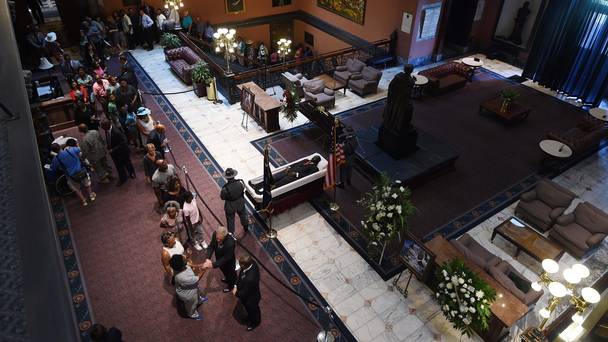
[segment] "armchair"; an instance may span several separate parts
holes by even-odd
[[[516,297],[522,301],[525,305],[530,306],[536,303],[543,294],[543,291],[534,291],[531,287],[531,283],[520,273],[508,263],[506,261],[502,261],[495,266],[490,267],[489,272],[492,277]]]
[[[333,77],[337,80],[345,84],[347,84],[350,78],[353,74],[360,73],[365,66],[365,63],[357,59],[353,59],[349,58],[345,65],[339,66],[336,67],[336,71],[334,71]]]
[[[348,83],[348,87],[354,92],[360,96],[364,96],[371,93],[376,93],[379,82],[382,76],[382,72],[372,67],[367,66],[362,69],[360,74],[356,74],[351,75]]]
[[[193,50],[188,47],[179,47],[179,48],[168,50],[166,53],[166,58],[172,70],[188,85],[192,84],[191,72],[197,62],[201,60],[201,59]]]
[[[565,210],[576,196],[575,194],[568,190],[549,180],[543,179],[537,183],[536,187],[532,190],[522,194],[519,202],[515,210],[515,215],[543,231],[549,230],[553,225],[555,221]]]
[[[316,106],[322,106],[327,109],[335,107],[335,96],[334,91],[330,89],[325,87],[325,83],[323,80],[315,79],[307,82],[303,84],[303,90],[306,101],[310,101]]]
[[[576,257],[580,258],[591,249],[599,245],[608,234],[608,214],[599,209],[587,202],[578,205],[573,212],[567,215],[560,216],[557,220],[552,230],[550,231],[549,236],[560,243]]]
[[[473,238],[469,234],[465,234],[457,240],[450,240],[450,243],[461,252],[465,255],[465,257],[479,266],[485,270],[489,270],[490,268],[499,264],[502,260],[498,257],[493,254],[486,249]]]

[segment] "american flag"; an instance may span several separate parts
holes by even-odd
[[[336,123],[334,125],[330,139],[330,151],[328,161],[328,165],[326,174],[325,178],[324,189],[329,190],[335,188],[336,184],[336,170],[337,166],[345,162],[344,155],[343,147],[336,143]]]

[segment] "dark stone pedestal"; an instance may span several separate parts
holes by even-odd
[[[378,140],[377,145],[388,154],[397,160],[398,160],[416,151],[418,148],[416,144],[418,138],[418,134],[415,128],[411,127],[406,133],[397,134],[383,126],[380,129],[378,136]]]

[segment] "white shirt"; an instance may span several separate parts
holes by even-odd
[[[154,23],[152,20],[148,15],[144,13],[144,14],[141,18],[141,23],[143,27],[143,28],[148,29],[152,27]]]
[[[126,14],[125,14],[122,19],[123,31],[128,34],[133,34],[133,30],[132,23],[130,17]]]
[[[158,28],[162,30],[163,28],[163,24],[166,19],[165,15],[161,13],[157,17],[157,24]]]
[[[183,209],[182,208],[185,217],[189,217],[192,224],[194,224],[198,223],[200,219],[199,217],[199,213],[198,208],[196,204],[196,200],[194,199],[190,202],[192,203],[184,202]]]

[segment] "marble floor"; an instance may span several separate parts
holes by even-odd
[[[392,280],[383,281],[367,263],[309,204],[305,203],[273,219],[273,225],[278,231],[278,239],[359,341],[460,341],[460,336],[441,315],[438,307],[432,299],[430,290],[414,279],[410,285],[410,295],[406,300],[392,284]],[[262,173],[262,156],[250,142],[265,136],[266,132],[250,120],[247,131],[241,125],[243,114],[239,104],[229,105],[227,101],[219,105],[215,105],[203,98],[199,99],[191,92],[167,96],[168,99],[221,166],[236,168],[245,181]],[[163,50],[158,48],[152,51],[135,50],[133,55],[163,92],[177,92],[189,89],[170,70],[164,59]],[[330,112],[337,113],[386,96],[388,84],[394,75],[400,71],[399,67],[385,70],[377,94],[362,98],[349,91],[336,95],[336,107]],[[606,159],[603,155],[594,157],[564,174],[561,181],[568,185],[567,180],[585,178],[596,187],[600,180],[590,175],[601,175],[602,168],[606,169]],[[495,60],[491,61],[480,55],[486,63],[486,67],[506,77],[521,74],[521,70]],[[514,210],[510,207],[476,227],[472,232],[476,239],[485,240],[486,230],[503,217],[510,215],[508,210]],[[508,254],[499,247],[491,245],[492,249],[502,254],[529,278],[534,279],[537,270],[527,268],[528,263],[509,259]],[[600,196],[596,191],[581,192],[582,197],[604,208],[608,205],[608,200],[602,205],[596,203]],[[305,123],[306,119],[301,114],[292,124],[281,118],[280,122],[281,130]],[[607,191],[608,184],[604,182],[602,190]]]

